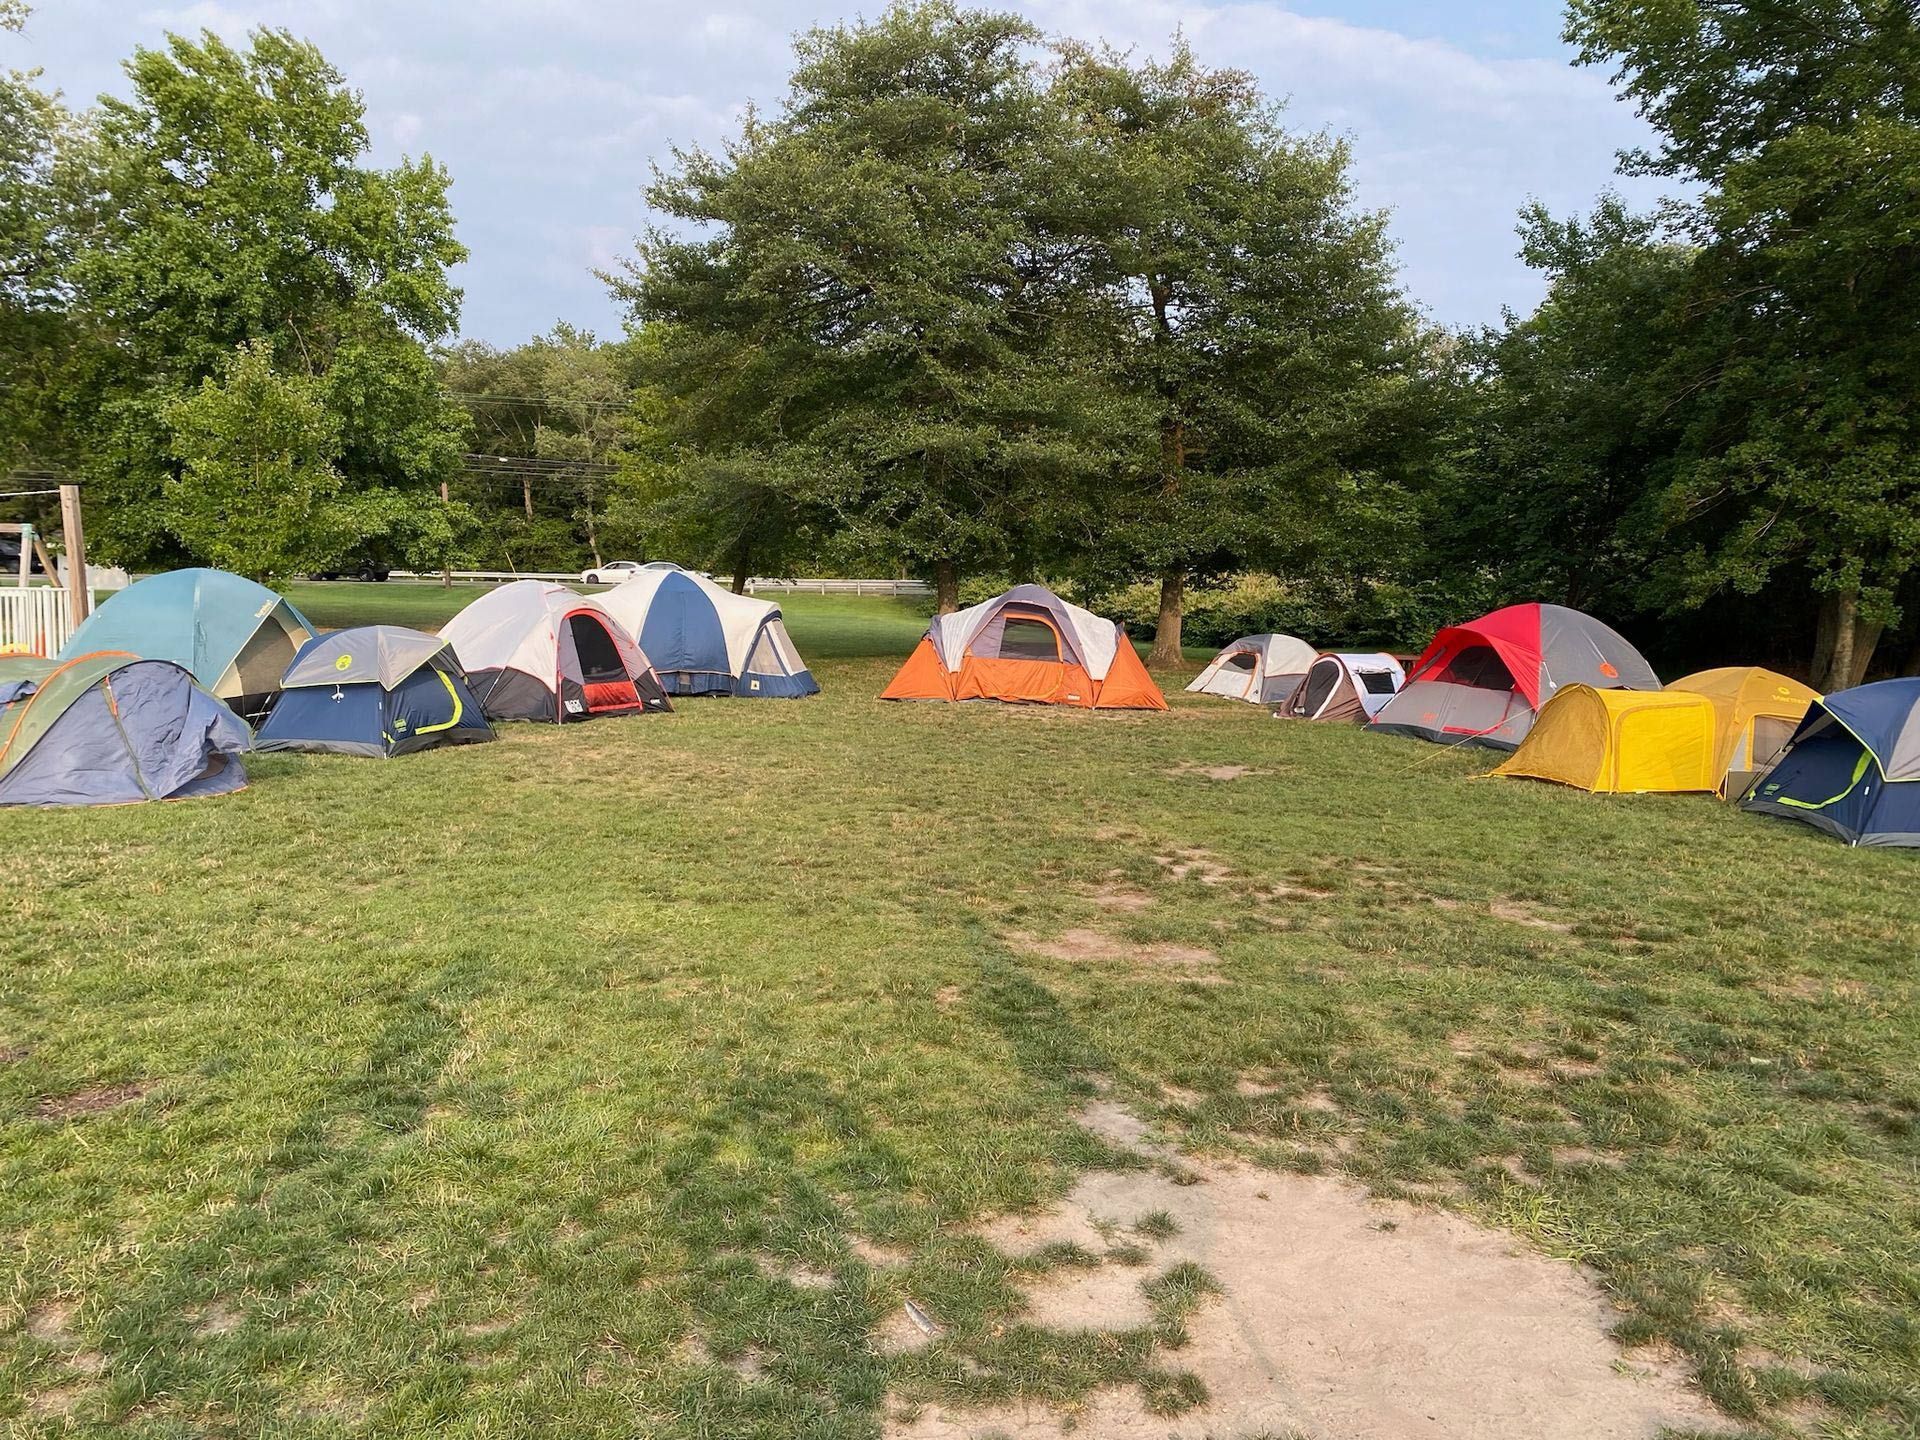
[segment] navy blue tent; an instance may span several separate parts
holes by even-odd
[[[111,804],[223,794],[244,787],[247,778],[239,757],[248,749],[249,729],[229,708],[199,687],[187,669],[168,661],[149,660],[121,651],[103,651],[62,660],[0,659],[0,805],[53,806]]]
[[[778,605],[727,591],[702,576],[665,561],[642,566],[631,578],[596,598],[636,639],[668,693],[675,695],[730,695],[753,698],[798,698],[817,694],[820,688],[793,645]]]
[[[1744,809],[1800,820],[1854,845],[1920,847],[1920,677],[1877,682],[1830,695],[1811,705],[1779,761],[1755,783],[1741,803]]]
[[[491,741],[495,736],[449,643],[437,637],[396,626],[371,626],[322,634],[303,646],[283,676],[281,696],[255,737],[255,749],[329,752],[387,758],[436,746]]]

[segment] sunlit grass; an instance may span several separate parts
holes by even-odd
[[[674,716],[504,730],[501,743],[391,761],[261,756],[247,792],[213,801],[80,812],[0,812],[8,937],[0,973],[0,1224],[6,1235],[0,1405],[23,1433],[260,1434],[871,1437],[895,1381],[956,1395],[1072,1397],[1128,1373],[1170,1415],[1197,1401],[1152,1329],[1111,1348],[1018,1325],[1018,1275],[964,1230],[979,1215],[1040,1203],[1113,1154],[1071,1121],[1096,1081],[1187,1140],[1454,1206],[1596,1268],[1620,1305],[1625,1338],[1677,1345],[1734,1417],[1764,1426],[1811,1414],[1850,1436],[1894,1437],[1920,1424],[1920,1028],[1915,1006],[1916,863],[1692,798],[1613,799],[1475,776],[1488,759],[1181,697],[1166,716],[883,704],[873,698],[925,622],[913,606],[793,596],[790,628],[827,690],[808,702],[687,701]],[[1214,984],[1149,964],[1053,957],[1014,940],[1075,930],[1212,952]],[[437,624],[437,587],[296,587],[316,620]],[[878,1354],[867,1336],[909,1294],[949,1331],[915,1355]],[[1156,1327],[1170,1335],[1213,1282],[1183,1269],[1155,1290]],[[1146,895],[1144,909],[1100,908],[1100,888]],[[1253,767],[1226,784],[1185,764]]]

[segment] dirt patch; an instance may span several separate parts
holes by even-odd
[[[1279,883],[1265,888],[1257,892],[1257,898],[1263,901],[1300,902],[1318,901],[1330,898],[1335,894],[1333,890],[1301,884]]]
[[[93,1087],[61,1096],[43,1096],[35,1103],[34,1114],[38,1119],[59,1121],[78,1118],[107,1111],[142,1099],[154,1088],[151,1083],[137,1082],[109,1086]]]
[[[1204,885],[1217,886],[1225,884],[1232,879],[1234,873],[1207,850],[1196,848],[1181,848],[1154,858],[1169,878],[1176,880],[1194,878]]]
[[[73,1343],[72,1325],[78,1309],[77,1303],[71,1300],[55,1299],[36,1305],[26,1314],[25,1327],[28,1335],[40,1343],[64,1347]]]
[[[887,1315],[873,1333],[872,1342],[877,1354],[896,1355],[911,1353],[929,1345],[944,1333],[944,1329],[928,1310],[910,1298]]]
[[[1036,956],[1069,963],[1091,963],[1128,968],[1139,973],[1159,973],[1202,984],[1225,983],[1215,971],[1219,959],[1211,950],[1174,943],[1135,944],[1094,929],[1079,928],[1065,931],[1048,941],[1018,931],[1008,935],[1009,944]]]
[[[1098,909],[1111,913],[1137,913],[1148,908],[1154,903],[1152,897],[1141,891],[1111,882],[1090,892],[1089,897]]]
[[[769,1273],[801,1289],[812,1290],[829,1290],[835,1285],[835,1276],[830,1272],[802,1264],[771,1261],[762,1267]]]
[[[1058,1331],[1094,1330],[1121,1331],[1142,1327],[1152,1322],[1152,1310],[1143,1289],[1144,1276],[1140,1270],[1116,1265],[1104,1265],[1090,1269],[1074,1268],[1052,1271],[1029,1289],[1024,1319],[1037,1326]]]
[[[894,1268],[907,1264],[911,1257],[910,1252],[904,1248],[887,1245],[871,1240],[863,1236],[854,1236],[848,1240],[848,1249],[854,1257],[872,1268]]]
[[[1192,1262],[1217,1279],[1224,1293],[1187,1320],[1189,1344],[1164,1356],[1165,1365],[1193,1372],[1207,1386],[1208,1402],[1177,1420],[1151,1414],[1135,1389],[1100,1391],[1069,1417],[1033,1404],[977,1410],[931,1406],[888,1425],[888,1440],[1050,1440],[1067,1433],[1111,1440],[1176,1440],[1267,1434],[1338,1436],[1345,1440],[1648,1440],[1662,1428],[1717,1429],[1721,1417],[1653,1353],[1621,1351],[1607,1335],[1614,1315],[1584,1270],[1524,1251],[1510,1236],[1473,1227],[1458,1216],[1405,1203],[1373,1201],[1349,1182],[1187,1157],[1193,1185],[1156,1172],[1090,1174],[1048,1215],[997,1220],[981,1232],[1001,1248],[1035,1249],[1065,1240],[1093,1247],[1114,1222],[1163,1213],[1174,1225],[1156,1244],[1153,1265]],[[1042,1279],[1031,1293],[1032,1314],[1060,1327],[1138,1324],[1106,1268],[1066,1280]],[[1147,1154],[1144,1131],[1089,1106],[1082,1119],[1109,1134],[1131,1134]],[[1138,1281],[1142,1272],[1113,1268],[1111,1274]],[[1087,1308],[1075,1313],[1064,1302],[1076,1296]]]
[[[221,1300],[214,1300],[189,1316],[197,1338],[210,1338],[228,1335],[239,1329],[244,1321],[242,1312]]]
[[[0,1044],[0,1065],[9,1065],[18,1063],[29,1057],[32,1053],[31,1048],[24,1045],[6,1044]]]
[[[85,1395],[85,1389],[78,1385],[62,1385],[34,1392],[26,1399],[29,1412],[43,1418],[67,1417],[76,1408]]]
[[[962,992],[959,986],[950,984],[941,987],[935,994],[935,1003],[940,1010],[949,1010],[959,1003],[962,997]]]
[[[1164,1149],[1151,1141],[1148,1125],[1121,1105],[1105,1098],[1087,1103],[1074,1116],[1076,1123],[1098,1138],[1118,1148],[1148,1155],[1160,1155]]]
[[[1262,1098],[1279,1093],[1282,1087],[1242,1075],[1235,1083],[1235,1094],[1244,1098]]]
[[[1551,919],[1541,914],[1533,907],[1523,902],[1508,900],[1496,900],[1490,904],[1489,911],[1495,917],[1514,923],[1555,933],[1571,933],[1574,928],[1572,924]]]
[[[1191,776],[1199,776],[1213,781],[1230,782],[1249,776],[1264,773],[1248,766],[1233,764],[1205,765],[1190,761],[1183,761],[1178,765],[1161,772],[1171,778],[1183,778]]]

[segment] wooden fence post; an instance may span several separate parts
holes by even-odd
[[[62,483],[59,487],[62,532],[68,567],[67,586],[71,623],[76,627],[89,616],[91,608],[91,593],[87,581],[87,569],[79,486]]]

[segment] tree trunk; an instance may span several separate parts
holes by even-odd
[[[745,594],[748,581],[751,577],[751,555],[750,548],[743,544],[735,551],[733,575],[731,589],[734,594]]]
[[[1186,573],[1179,569],[1170,569],[1162,573],[1158,617],[1153,645],[1146,664],[1156,668],[1177,667],[1185,662],[1181,642]]]
[[[442,588],[451,589],[451,571],[448,563],[449,557],[443,555],[442,580]],[[440,484],[440,496],[444,507],[450,503],[449,483],[443,480]]]
[[[1825,693],[1851,688],[1863,682],[1884,627],[1859,617],[1857,591],[1842,591],[1829,594],[1822,599],[1812,684]]]
[[[934,572],[937,614],[950,614],[958,610],[958,588],[959,580],[957,566],[951,560],[942,560],[935,563]]]
[[[522,475],[523,503],[524,512],[527,519],[532,520],[535,516],[532,487],[530,476]]]

